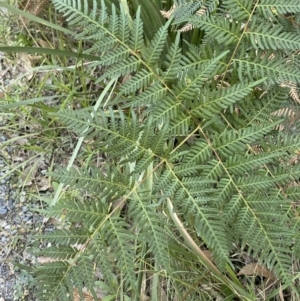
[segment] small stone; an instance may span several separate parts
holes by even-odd
[[[8,211],[6,207],[2,206],[0,206],[0,217],[4,217],[7,213]]]
[[[0,221],[0,227],[3,228],[7,225],[7,222],[5,221]]]

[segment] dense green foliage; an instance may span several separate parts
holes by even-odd
[[[71,198],[66,194],[45,212],[48,216],[62,219],[69,227],[39,236],[53,245],[40,251],[45,256],[60,260],[35,268],[35,275],[39,284],[38,297],[42,300],[71,300],[75,286],[80,293],[85,288],[97,300],[97,286],[101,286],[109,300],[140,300],[147,292],[154,301],[163,290],[167,292],[166,300],[200,300],[233,300],[234,296],[244,300],[257,300],[251,286],[243,284],[236,275],[241,267],[234,260],[233,253],[246,254],[276,275],[273,292],[281,285],[290,294],[298,295],[296,268],[300,253],[298,210],[295,204],[299,199],[298,179],[300,175],[299,165],[293,163],[300,146],[297,119],[297,109],[299,105],[298,86],[300,82],[299,61],[300,38],[299,33],[300,5],[297,0],[272,0],[175,1],[171,10],[162,14],[167,18],[152,38],[150,31],[146,36],[143,24],[149,21],[135,0],[127,8],[121,0],[120,6],[106,6],[105,1],[52,0],[56,10],[64,15],[76,39],[87,41],[92,46],[84,52],[99,57],[88,68],[101,67],[101,76],[95,81],[102,87],[112,87],[103,94],[100,106],[74,110],[61,110],[56,115],[59,120],[77,134],[95,153],[89,164],[69,169],[57,169],[53,176],[71,190],[77,189],[87,196],[82,198]],[[93,164],[99,153],[104,157],[102,165]],[[103,277],[95,283],[95,272],[99,270]],[[211,251],[213,261],[205,254],[204,249]]]

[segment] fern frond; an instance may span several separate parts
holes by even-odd
[[[162,80],[165,82],[168,82],[177,78],[177,76],[180,70],[181,53],[181,49],[179,48],[179,44],[180,34],[178,33],[176,37],[175,43],[170,47],[170,51],[169,52],[166,56],[167,59],[165,63],[167,70],[164,75]]]
[[[115,258],[113,253],[110,247],[105,240],[99,231],[98,231],[96,232],[95,232],[92,238],[92,243],[91,243],[87,245],[87,250],[91,253],[89,254],[93,254],[96,265],[100,268],[101,266],[101,272],[111,287],[114,287],[117,291],[118,287],[117,283],[117,278],[114,270],[115,264]]]
[[[202,5],[201,1],[183,1],[183,3],[181,3],[178,1],[174,1],[175,3],[174,7],[175,7],[174,11],[173,12],[174,17],[177,18],[187,17],[193,15]]]
[[[122,218],[118,217],[119,218],[110,218],[101,231],[103,235],[107,238],[107,243],[114,252],[114,255],[117,261],[117,264],[120,270],[123,275],[126,286],[130,285],[134,289],[136,281],[135,276],[135,246],[133,245],[134,241],[134,236],[131,232],[127,230],[130,226]]]
[[[143,90],[151,84],[153,79],[153,74],[144,69],[140,71],[129,80],[129,81],[124,84],[121,90],[120,94],[124,94],[127,95],[137,91],[138,90]]]
[[[140,16],[141,11],[140,7],[139,7],[136,13],[136,18],[133,23],[132,34],[129,42],[129,46],[136,52],[141,49],[143,48],[143,24],[142,20]]]
[[[194,28],[200,28],[205,31],[208,36],[215,39],[218,43],[227,45],[236,43],[239,40],[241,25],[240,23],[230,22],[230,20],[223,18],[216,17],[210,16],[205,17],[205,16],[200,17],[196,16],[192,16],[185,20],[181,20],[174,22],[177,23],[187,22],[191,24]]]
[[[103,58],[101,61],[97,62],[98,65],[107,66],[113,65],[114,64],[120,61],[123,61],[127,59],[129,54],[129,50],[124,47],[120,46],[115,50],[110,51],[105,57],[105,61]],[[102,49],[102,51],[106,50],[110,50],[111,49],[106,47],[110,44],[108,44],[107,41],[103,41],[104,45],[100,48],[100,47],[99,43],[97,43],[88,51],[86,52],[94,52],[95,48],[96,49]],[[115,46],[112,43],[111,47]],[[94,46],[94,50],[93,48]]]
[[[120,172],[117,176],[118,170],[111,170],[108,165],[105,174],[97,168],[91,168],[87,170],[83,168],[79,170],[74,168],[69,171],[64,170],[54,173],[59,180],[67,185],[71,185],[79,189],[85,189],[95,191],[100,197],[105,198],[117,199],[121,195],[125,193],[125,192],[130,186],[129,177]],[[95,221],[99,218],[101,218],[101,214],[98,216],[92,213],[93,209],[96,209],[98,205],[94,204],[95,208],[89,208],[89,213],[85,210],[89,207],[84,208],[84,206],[77,202],[75,203],[73,208],[69,208],[69,212],[73,214],[72,215],[76,213],[80,215],[85,213],[92,214],[88,217]]]
[[[284,103],[286,102],[287,98],[287,89],[279,89],[276,87],[271,91],[263,95],[258,99],[253,97],[252,100],[247,99],[243,102],[239,102],[239,108],[246,120],[248,120],[247,126],[259,122],[263,123],[267,120],[272,120],[271,115],[275,116],[273,112],[278,108],[281,108]]]
[[[284,32],[281,26],[275,26],[271,24],[266,25],[263,21],[257,26],[258,21],[253,21],[248,32],[245,33],[245,37],[249,37],[253,47],[257,49],[270,50],[270,49],[275,50],[285,49],[297,51],[300,47],[300,40],[297,34],[289,32]]]
[[[268,124],[263,127],[259,125],[253,125],[246,128],[242,130],[237,131],[233,130],[225,131],[222,136],[215,137],[212,142],[212,146],[213,144],[220,155],[225,157],[235,155],[239,153],[244,153],[246,144],[250,144],[266,135],[273,130],[274,126],[279,122]]]
[[[167,88],[160,83],[161,82],[157,82],[144,91],[141,92],[138,96],[134,97],[133,98],[131,102],[129,102],[125,103],[122,107],[126,108],[127,107],[141,107],[146,106],[144,107],[149,107],[153,104],[159,103],[157,102],[160,100],[165,98],[167,92]]]
[[[213,202],[214,200],[209,198],[201,197],[201,195],[196,197],[193,194],[189,193],[187,188],[182,182],[182,188],[186,191],[185,202],[177,202],[176,206],[182,206],[181,212],[185,215],[186,220],[190,220],[191,224],[189,226],[195,229],[198,236],[201,237],[210,249],[212,251],[213,257],[218,267],[222,270],[224,270],[224,266],[225,258],[228,258],[229,249],[224,228],[220,225],[219,218],[219,213],[218,209],[211,206],[204,206],[209,202]]]
[[[258,3],[257,8],[258,10],[265,18],[277,16],[278,14],[282,14],[283,15],[289,13],[293,13],[300,12],[300,6],[298,1],[296,0],[286,0],[283,2],[279,0],[265,0]]]
[[[199,163],[206,162],[208,158],[212,157],[212,150],[209,144],[203,139],[198,139],[200,140],[196,141],[194,145],[190,147],[189,151],[187,153],[184,157],[182,162],[188,164],[193,165],[198,165]]]
[[[82,298],[85,285],[94,296],[93,268],[99,268],[114,299],[123,298],[139,301],[144,270],[157,282],[166,276],[176,292],[172,299],[183,299],[194,290],[190,300],[200,298],[194,283],[182,278],[201,256],[182,242],[188,239],[198,246],[204,244],[212,254],[215,274],[210,270],[220,298],[230,298],[219,285],[220,280],[230,294],[240,294],[243,284],[231,282],[228,277],[234,264],[230,255],[238,249],[246,252],[275,273],[277,278],[288,287],[291,283],[291,256],[299,256],[299,243],[293,244],[300,230],[294,206],[299,197],[297,182],[300,175],[300,168],[290,161],[300,152],[300,136],[281,130],[300,81],[298,50],[300,42],[294,21],[299,19],[295,14],[286,24],[280,21],[281,14],[299,12],[298,3],[289,0],[285,9],[281,1],[248,1],[244,0],[204,1],[176,0],[171,10],[164,15],[169,19],[156,33],[150,43],[145,40],[141,8],[137,8],[135,17],[132,21],[122,7],[111,6],[109,15],[104,2],[73,0],[53,0],[54,5],[76,28],[75,38],[91,42],[91,47],[84,52],[100,56],[89,67],[101,67],[101,74],[96,81],[101,87],[105,87],[107,79],[116,78],[115,98],[98,109],[62,110],[53,115],[88,144],[89,158],[94,163],[94,154],[104,155],[106,163],[99,167],[91,166],[56,170],[52,175],[73,190],[88,191],[88,198],[69,199],[65,198],[47,210],[47,216],[53,216],[63,221],[70,228],[37,236],[54,244],[48,251],[49,257],[60,259],[36,273],[42,286],[41,301],[50,296],[54,300],[61,294],[71,297],[76,286]],[[173,25],[193,27],[193,32],[172,34]],[[174,219],[175,214],[182,222],[186,232],[180,231]],[[86,279],[80,280],[79,269],[83,269]],[[295,113],[292,117],[296,120],[298,103],[294,100]],[[173,212],[165,209],[171,199]],[[43,275],[44,271],[49,277],[49,285]],[[297,123],[293,122],[293,130],[297,131]],[[76,249],[76,244],[82,244],[81,250]],[[177,277],[178,268],[184,271]]]
[[[238,21],[242,21],[250,18],[251,14],[251,11],[254,1],[242,0],[226,0],[221,3],[225,6],[224,7],[225,11],[229,14],[231,18]]]
[[[225,164],[224,164],[226,168],[231,174],[235,175],[244,176],[251,173],[255,168],[258,168],[270,162],[274,162],[273,160],[280,157],[285,155],[285,152],[272,152],[274,153],[270,153],[260,154],[256,155],[252,154],[248,156],[240,155],[229,157]]]
[[[228,108],[245,97],[251,92],[253,91],[253,87],[259,83],[252,83],[250,84],[240,84],[227,88],[222,88],[215,91],[202,91],[201,95],[201,99],[200,103],[195,102],[192,107],[191,114],[199,118],[200,117],[207,119],[211,118],[215,115]]]
[[[43,235],[37,235],[37,238],[42,239],[46,239],[46,240],[57,244],[62,245],[68,246],[78,244],[84,244],[88,241],[89,237],[89,233],[87,233],[85,229],[81,229],[77,228],[76,229],[72,229],[72,231],[67,229],[57,230],[51,232]],[[62,211],[60,211],[60,216],[61,218],[63,214]]]
[[[173,19],[169,19],[166,23],[155,35],[148,48],[145,50],[144,55],[147,65],[151,67],[155,65],[158,61],[160,57],[165,45],[168,32],[168,29]]]
[[[282,252],[283,249],[288,250],[290,245],[289,232],[284,223],[285,219],[286,218],[282,217],[280,224],[272,222],[272,220],[269,216],[268,213],[264,214],[263,211],[256,215],[251,207],[250,208],[244,207],[240,212],[237,218],[237,229],[244,231],[243,233],[240,232],[243,238],[243,245],[248,245],[250,251],[254,251],[254,255],[259,254],[262,259],[266,262],[267,266],[273,269],[276,274],[287,282],[289,281],[288,268],[290,264],[290,257],[291,251]],[[277,217],[278,214],[274,213]]]
[[[157,211],[158,206],[154,204],[149,203],[149,197],[152,197],[148,194],[137,194],[135,193],[132,198],[129,210],[129,216],[134,217],[136,230],[139,236],[141,241],[144,241],[148,244],[151,251],[154,255],[158,264],[161,269],[164,269],[170,273],[171,269],[170,259],[168,255],[169,252],[168,247],[168,240],[170,239],[165,231],[161,231],[165,226],[165,220],[162,214]]]
[[[46,252],[47,252],[47,259],[48,257],[52,258],[57,261],[64,260],[68,260],[72,259],[77,255],[78,251],[76,248],[67,246],[60,246],[58,247],[48,247]],[[33,254],[37,256],[42,255],[42,257],[45,253],[44,251],[34,251]]]
[[[177,88],[174,87],[176,96],[179,100],[188,99],[192,100],[198,92],[197,87],[209,78],[211,78],[220,70],[216,69],[218,63],[227,53],[227,51],[222,53],[215,58],[201,64],[200,68],[192,68],[188,70],[187,77],[187,82],[183,83]]]
[[[64,218],[71,222],[75,223],[79,221],[85,221],[91,228],[94,224],[98,224],[105,218],[108,211],[107,205],[99,199],[92,202],[83,202],[75,200],[71,203],[64,200],[58,203],[49,210],[48,214],[51,214],[52,217],[61,218],[61,212],[64,212]],[[98,185],[102,187],[102,192],[100,196],[103,197],[109,193],[103,191],[109,187],[103,188],[101,184]],[[77,186],[82,187],[79,185],[83,184],[82,182]]]
[[[140,62],[134,59],[129,57],[127,61],[125,62],[122,61],[117,64],[119,65],[115,65],[111,67],[111,68],[95,81],[95,83],[103,82],[106,79],[118,78],[137,71],[138,70],[140,66]]]
[[[244,82],[245,77],[251,80],[258,78],[267,77],[268,82],[273,85],[273,84],[277,83],[279,84],[285,82],[299,83],[300,77],[297,73],[294,72],[294,68],[292,64],[285,61],[282,57],[278,55],[271,59],[268,59],[268,55],[265,53],[260,53],[260,52],[255,55],[250,57],[254,59],[249,60],[244,58],[234,58],[233,61],[234,67],[237,68],[239,79]]]

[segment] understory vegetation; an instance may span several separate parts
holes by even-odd
[[[300,5],[298,0],[119,0],[54,0],[39,2],[39,6],[26,6],[26,0],[15,6],[0,1],[1,6],[21,17],[23,26],[18,36],[18,42],[0,49],[12,56],[18,53],[35,54],[26,73],[31,89],[6,92],[1,108],[13,119],[28,125],[22,134],[29,142],[28,150],[48,162],[47,189],[38,189],[37,197],[46,203],[40,210],[47,218],[56,221],[56,229],[34,237],[40,244],[31,250],[38,261],[31,271],[35,279],[37,300],[171,300],[300,300],[299,275],[300,262],[299,185],[300,170],[298,162],[300,151],[299,119],[300,49]]]

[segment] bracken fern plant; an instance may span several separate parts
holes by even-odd
[[[61,219],[67,226],[38,237],[52,244],[37,253],[49,258],[49,262],[36,267],[34,272],[38,285],[38,300],[87,300],[87,295],[94,300],[195,300],[281,300],[298,300],[299,290],[300,229],[298,204],[300,167],[296,164],[300,143],[297,120],[299,101],[300,5],[298,0],[272,0],[175,1],[161,13],[166,20],[150,41],[145,39],[141,6],[136,9],[121,0],[119,7],[103,1],[71,0],[52,0],[55,9],[63,15],[76,40],[86,41],[89,46],[84,52],[97,58],[87,68],[101,68],[101,74],[95,82],[105,88],[95,105],[84,109],[62,110],[55,114],[58,120],[76,134],[80,142],[93,150],[95,155],[88,163],[80,166],[57,169],[52,175],[70,191],[79,190],[84,197],[73,198],[62,193],[45,212],[47,216]],[[95,162],[100,153],[102,160],[100,165]]]

